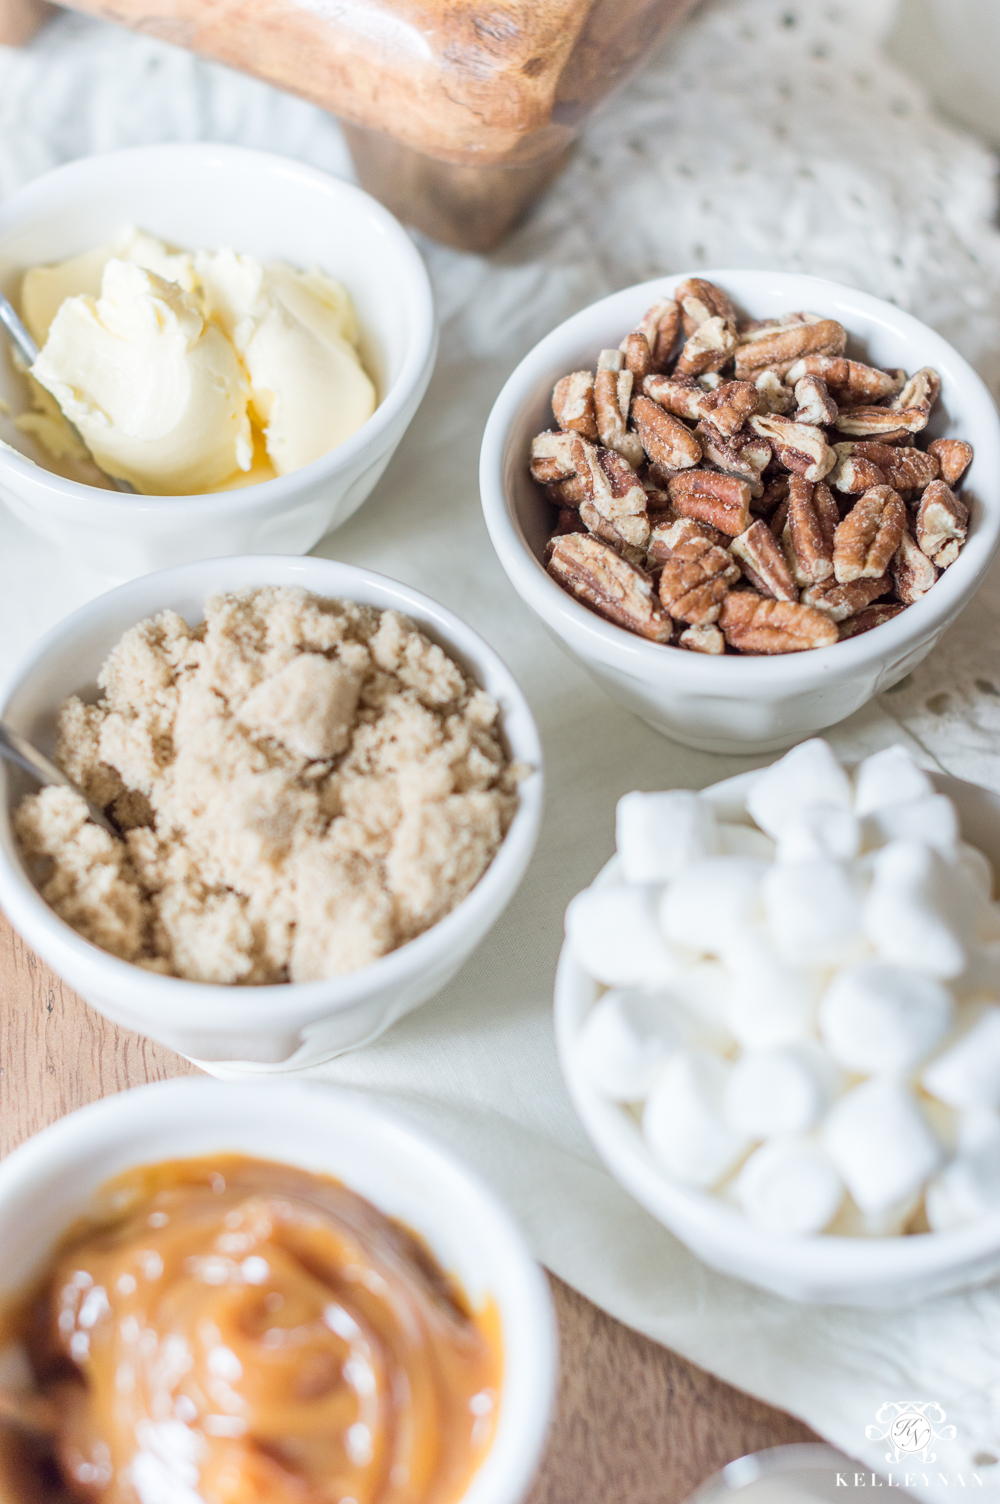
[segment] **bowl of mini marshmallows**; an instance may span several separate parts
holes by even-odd
[[[483,438],[480,478],[484,513],[494,546],[515,589],[555,638],[611,695],[657,730],[690,746],[716,752],[777,751],[836,723],[905,675],[925,656],[982,582],[1000,542],[1000,419],[984,383],[954,349],[917,318],[877,298],[818,278],[760,271],[722,271],[662,278],[623,290],[584,309],[547,335],[516,368],[497,399]]]
[[[561,1065],[574,1103],[604,1163],[637,1200],[709,1265],[788,1298],[860,1305],[901,1304],[985,1280],[1000,1272],[1000,911],[992,876],[1000,855],[1000,796],[948,776],[924,771],[903,746],[888,747],[848,769],[821,739],[801,743],[777,763],[703,790],[627,794],[617,804],[617,855],[569,906],[556,987],[556,1029]]]

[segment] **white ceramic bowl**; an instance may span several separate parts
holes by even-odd
[[[342,977],[304,983],[249,987],[203,984],[151,973],[114,957],[82,938],[49,908],[31,882],[16,852],[10,821],[11,810],[31,784],[27,776],[0,763],[0,905],[27,942],[92,1006],[119,1024],[156,1039],[209,1069],[230,1066],[289,1069],[312,1064],[372,1040],[393,1022],[440,990],[489,931],[519,886],[535,846],[542,810],[541,746],[530,709],[510,673],[485,642],[455,616],[416,591],[370,571],[323,559],[249,556],[180,566],[117,587],[66,618],[31,650],[0,694],[0,717],[49,753],[53,750],[56,708],[70,692],[94,699],[98,669],[123,632],[140,620],[172,607],[190,621],[201,620],[205,598],[214,591],[264,584],[298,585],[317,593],[401,610],[447,650],[501,705],[501,725],[512,755],[535,770],[520,787],[520,804],[498,854],[473,890],[449,915],[418,937],[357,972]]]
[[[437,338],[432,296],[424,263],[408,235],[389,211],[357,187],[308,166],[268,153],[214,143],[140,147],[76,160],[31,182],[0,203],[0,289],[15,297],[25,268],[62,259],[106,242],[131,223],[184,248],[227,246],[263,259],[280,258],[305,269],[315,264],[348,286],[363,330],[362,355],[378,390],[379,406],[362,428],[328,455],[286,476],[227,493],[187,497],[126,496],[66,478],[45,468],[45,453],[19,433],[10,418],[0,418],[0,437],[25,454],[0,448],[0,495],[27,527],[111,577],[121,579],[197,559],[244,553],[306,553],[321,536],[347,519],[373,490],[421,401],[433,368]],[[0,338],[0,395],[16,414],[27,406],[26,383],[14,372],[8,340]]]
[[[515,589],[554,637],[613,697],[664,734],[698,749],[734,753],[782,749],[839,721],[903,677],[925,657],[981,583],[1000,544],[1000,422],[993,399],[976,373],[940,336],[908,314],[872,296],[821,279],[777,272],[720,270],[696,273],[722,285],[749,316],[766,317],[804,308],[840,320],[851,334],[849,353],[880,365],[914,370],[929,363],[942,374],[942,394],[929,429],[934,436],[959,436],[974,444],[975,456],[963,494],[972,504],[971,534],[960,556],[922,600],[882,627],[829,648],[775,657],[710,657],[652,644],[608,622],[578,603],[549,577],[542,563],[553,511],[527,470],[532,436],[553,424],[550,402],[554,380],[571,370],[593,365],[601,347],[614,347],[657,297],[671,292],[688,273],[656,279],[611,295],[568,319],[538,344],[515,370],[497,398],[483,437],[480,477],[482,504],[493,544]]]
[[[604,989],[585,972],[564,942],[557,972],[555,991],[555,1029],[560,1063],[572,1101],[597,1151],[614,1177],[659,1221],[709,1266],[782,1296],[802,1302],[877,1307],[910,1305],[926,1297],[985,1282],[1000,1274],[1000,1212],[953,1231],[873,1239],[823,1235],[785,1238],[756,1229],[736,1208],[713,1195],[684,1188],[668,1179],[646,1146],[634,1117],[624,1108],[599,1096],[579,1067],[575,1044],[582,1024]],[[1000,795],[946,775],[930,774],[938,790],[956,802],[964,838],[983,850],[1000,873]],[[702,792],[715,805],[741,805],[760,770],[731,778]],[[611,880],[617,865],[614,857],[598,880]]]
[[[423,1237],[444,1269],[455,1276],[476,1310],[492,1298],[499,1312],[503,1346],[503,1373],[497,1427],[492,1445],[460,1504],[518,1504],[532,1479],[547,1429],[556,1371],[556,1340],[551,1303],[545,1281],[511,1218],[479,1180],[441,1148],[361,1096],[310,1083],[276,1083],[266,1090],[256,1085],[174,1079],[112,1096],[67,1116],[18,1147],[0,1166],[0,1303],[19,1293],[42,1271],[55,1243],[91,1205],[94,1194],[107,1180],[133,1166],[227,1151],[279,1161],[333,1176]]]

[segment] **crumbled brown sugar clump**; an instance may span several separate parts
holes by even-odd
[[[60,709],[56,757],[63,769],[126,831],[123,844],[88,820],[84,803],[71,791],[52,787],[24,798],[15,815],[16,838],[48,904],[82,936],[121,958],[165,974],[215,983],[303,982],[354,971],[424,931],[452,910],[477,882],[497,852],[516,809],[518,772],[500,743],[496,702],[470,682],[450,657],[398,614],[285,587],[264,587],[212,597],[197,628],[169,610],[130,629],[114,648],[97,679],[103,696],[95,706],[72,696]]]
[[[963,439],[928,439],[925,431],[942,384],[935,370],[883,370],[845,356],[849,333],[839,322],[802,311],[763,321],[743,321],[724,289],[690,277],[668,298],[660,298],[617,348],[598,352],[595,371],[577,370],[556,383],[551,406],[557,426],[534,437],[529,471],[553,504],[554,526],[545,555],[548,572],[568,594],[616,625],[656,643],[704,653],[782,654],[830,646],[889,621],[927,592],[965,544],[971,513],[958,490],[974,453]]]

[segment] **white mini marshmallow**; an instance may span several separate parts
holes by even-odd
[[[578,1035],[575,1048],[577,1064],[596,1091],[612,1101],[635,1102],[646,1096],[661,1066],[670,1052],[687,1044],[692,1032],[692,1022],[670,997],[661,992],[642,992],[634,990],[612,990],[603,995],[587,1017]]]
[[[829,1157],[819,1145],[807,1141],[780,1138],[763,1145],[750,1156],[740,1171],[735,1183],[736,1198],[749,1220],[762,1229],[783,1236],[802,1236],[821,1232],[834,1217],[844,1197],[844,1185]]]
[[[566,910],[566,932],[578,961],[592,977],[610,987],[654,987],[676,976],[682,967],[666,945],[657,923],[657,906],[660,890],[655,888],[604,883],[591,887],[576,895]]]
[[[776,865],[770,868],[762,884],[762,894],[770,933],[780,954],[791,964],[828,967],[846,963],[862,955],[865,949],[862,928],[862,890],[858,874],[842,864],[829,859],[788,866]]]
[[[976,1021],[948,1048],[925,1068],[921,1078],[922,1084],[929,1093],[960,1111],[1000,1107],[1000,1007],[990,1005],[978,1010]]]
[[[716,854],[719,848],[714,809],[695,793],[684,789],[655,793],[631,792],[618,801],[616,817],[616,843],[624,879],[631,883],[665,883],[696,861]]]
[[[670,1055],[657,1078],[645,1103],[642,1119],[643,1134],[653,1156],[669,1175],[685,1184],[707,1188],[716,1184],[735,1164],[747,1148],[747,1140],[726,1123],[722,1114],[722,1102],[729,1066],[717,1054],[704,1050],[687,1050]]]
[[[660,910],[660,922],[665,936],[671,943],[702,953],[719,954],[735,933],[761,916],[760,887],[767,867],[764,862],[733,856],[717,856],[694,864],[665,889]]]
[[[868,815],[864,821],[864,838],[866,847],[870,849],[897,840],[919,841],[936,848],[944,857],[954,859],[960,836],[958,817],[953,802],[945,795],[933,794],[925,798],[905,803],[894,803]]]
[[[912,1094],[900,1082],[882,1077],[872,1077],[848,1092],[834,1104],[822,1126],[822,1143],[862,1213],[881,1213],[914,1195],[939,1166],[943,1154]]]
[[[776,861],[786,864],[797,864],[830,858],[841,861],[850,861],[859,853],[861,842],[861,823],[852,811],[835,806],[815,805],[802,811],[798,818],[783,825],[777,840]]]
[[[976,1108],[957,1114],[957,1149],[961,1152],[972,1152],[988,1147],[1000,1157],[1000,1112],[994,1109]]]
[[[926,1187],[925,1202],[928,1223],[934,1231],[942,1231],[966,1224],[990,1213],[1000,1210],[1000,1155],[994,1144],[960,1154]]]
[[[935,850],[914,841],[895,841],[876,852],[872,860],[873,884],[865,902],[864,930],[879,958],[946,980],[960,975],[966,966],[967,956],[964,934],[968,918],[960,912],[962,895],[968,894],[968,885],[961,882],[961,873],[953,866],[949,866]]]
[[[730,1032],[746,1050],[769,1049],[813,1037],[818,1004],[826,983],[825,974],[818,969],[795,967],[780,958],[765,933],[746,929],[734,937],[727,949],[726,957],[731,979],[725,1007],[725,1016]]]
[[[901,745],[894,745],[863,760],[855,770],[855,811],[862,816],[899,804],[905,804],[930,797],[935,791],[931,779],[915,762],[909,751]]]
[[[672,999],[688,1011],[701,1027],[706,1036],[719,1036],[719,1048],[727,1048],[731,1041],[726,1023],[726,1001],[730,986],[728,970],[720,963],[713,960],[703,960],[683,970],[669,986],[669,993]]]
[[[839,1085],[839,1072],[820,1045],[812,1039],[774,1049],[746,1052],[733,1064],[724,1095],[724,1114],[730,1125],[751,1139],[765,1139],[777,1134],[802,1134],[812,1128],[827,1109]]]
[[[775,842],[755,826],[733,823],[723,823],[718,826],[719,849],[722,854],[747,857],[767,862],[773,861],[775,856]]]
[[[854,796],[851,782],[836,756],[826,742],[820,739],[813,739],[800,744],[760,775],[747,796],[746,807],[755,822],[769,835],[777,837],[784,826],[799,819],[804,811],[818,805],[851,810]]]
[[[915,971],[877,961],[868,961],[843,969],[830,984],[819,1006],[819,1022],[822,1038],[834,1059],[850,1070],[866,1074],[883,1073],[906,1075],[937,1047],[953,1024],[954,1004],[951,994],[939,981]]]

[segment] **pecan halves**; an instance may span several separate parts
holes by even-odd
[[[860,578],[846,584],[839,584],[834,580],[829,580],[817,585],[806,587],[801,596],[802,602],[820,611],[836,623],[840,623],[868,607],[881,596],[890,592],[894,584],[890,575],[888,571],[877,579]]]
[[[829,487],[822,483],[813,484],[793,475],[790,481],[787,519],[782,537],[792,577],[801,586],[822,583],[834,574],[833,555],[834,536],[839,523],[838,509]]]
[[[624,368],[632,374],[634,382],[637,386],[652,369],[652,358],[648,342],[644,334],[637,330],[629,333],[621,343],[620,347],[624,360]]]
[[[552,396],[552,409],[560,429],[579,433],[587,439],[594,440],[599,438],[594,399],[594,374],[587,369],[567,374],[556,383]]]
[[[973,458],[973,447],[964,440],[941,438],[933,441],[928,447],[928,453],[939,461],[941,479],[950,487],[954,489],[960,481]]]
[[[836,529],[833,546],[834,573],[838,584],[846,584],[861,579],[874,579],[883,575],[898,547],[906,527],[907,517],[905,505],[898,493],[889,486],[878,485],[863,494]]]
[[[839,404],[873,404],[898,393],[901,383],[898,374],[882,370],[841,356],[821,355],[806,355],[787,371],[788,384],[793,385],[808,375],[820,377]]]
[[[843,326],[833,320],[819,319],[805,323],[779,323],[743,331],[735,355],[735,376],[741,380],[753,380],[760,371],[770,367],[781,377],[803,357],[810,354],[842,355],[848,338]]]
[[[778,600],[797,601],[799,593],[782,549],[765,521],[758,519],[729,545],[729,551],[738,562],[749,583],[765,596]]]
[[[678,641],[679,646],[691,651],[712,655],[722,655],[725,650],[725,638],[715,624],[691,625],[681,632]]]
[[[918,409],[929,415],[940,393],[941,379],[937,371],[929,367],[923,367],[908,379],[889,405],[891,410],[902,411]]]
[[[911,433],[921,432],[928,422],[928,411],[918,407],[899,409],[877,406],[858,405],[841,410],[834,423],[835,428],[849,436],[878,438],[885,442],[896,441]]]
[[[642,382],[642,392],[670,414],[680,418],[697,421],[707,416],[712,410],[712,400],[715,394],[708,391],[693,377],[680,378],[661,374],[650,374]]]
[[[805,375],[795,383],[794,392],[797,409],[793,415],[793,420],[798,423],[820,426],[832,424],[837,416],[839,409],[822,378],[814,375]]]
[[[723,601],[731,586],[740,576],[740,571],[727,550],[714,542],[714,530],[689,519],[682,518],[656,528],[651,535],[650,560],[663,561],[659,582],[659,598],[671,617],[695,625],[709,624],[717,619]]]
[[[906,609],[905,604],[898,602],[884,602],[869,606],[839,624],[839,633],[842,640],[864,633],[892,619]]]
[[[765,599],[751,590],[741,590],[728,593],[719,618],[719,625],[729,645],[742,651],[757,654],[778,654],[812,649],[832,645],[840,639],[837,627],[829,616],[808,606],[794,602]]]
[[[558,537],[552,542],[548,570],[556,581],[572,594],[608,620],[654,642],[667,643],[672,635],[672,622],[656,602],[652,580],[643,570],[629,563],[610,546],[589,534],[574,533]]]
[[[750,521],[750,486],[736,476],[708,470],[689,470],[670,478],[668,492],[671,503],[677,513],[710,524],[726,535],[734,537],[745,531]]]
[[[634,331],[645,336],[650,353],[651,369],[655,371],[664,371],[669,361],[680,329],[681,309],[672,297],[663,297],[654,302]]]
[[[931,559],[923,552],[911,534],[907,530],[903,535],[898,549],[891,563],[890,570],[898,597],[906,606],[915,603],[932,587],[938,577],[938,571]]]
[[[675,367],[675,374],[679,376],[696,376],[705,372],[718,371],[732,356],[737,344],[737,338],[733,323],[715,315],[700,324],[684,345]]]
[[[627,431],[627,427],[633,382],[632,372],[624,369],[624,357],[619,350],[603,350],[599,357],[593,396],[598,433],[602,444],[618,453],[635,469],[642,464],[645,458],[639,436]]]
[[[925,490],[916,516],[916,538],[922,552],[942,569],[953,562],[966,538],[968,529],[969,508],[942,480],[934,480]]]
[[[771,459],[771,449],[768,443],[756,435],[747,427],[727,437],[721,434],[711,421],[705,420],[697,426],[696,433],[701,442],[705,458],[720,469],[743,479],[749,484],[752,499],[762,497],[764,488],[761,476]]]
[[[637,396],[632,403],[632,416],[643,448],[651,461],[666,470],[683,470],[697,465],[702,457],[702,446],[688,427],[646,396]]]
[[[688,278],[675,288],[674,297],[680,308],[684,335],[690,337],[703,323],[716,316],[736,326],[736,310],[728,294],[715,284],[699,278]]]
[[[785,468],[813,482],[823,479],[834,467],[837,457],[834,451],[827,443],[822,429],[774,414],[759,414],[748,419],[748,426],[769,443],[776,457]]]

